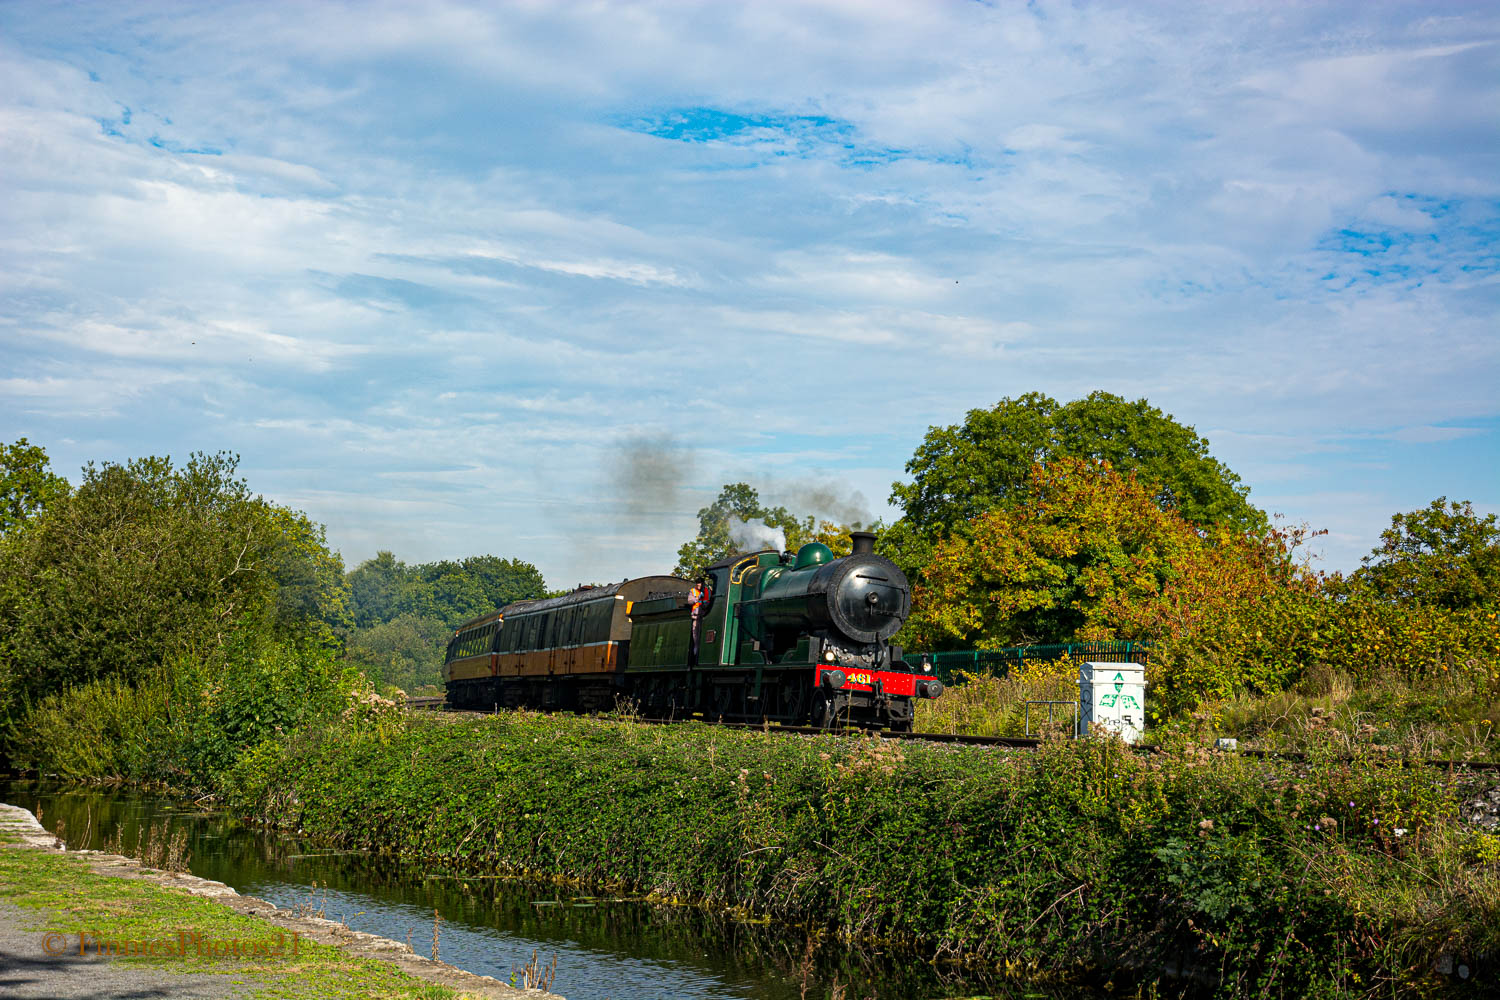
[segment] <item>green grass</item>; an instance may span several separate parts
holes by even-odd
[[[290,933],[216,902],[144,880],[97,874],[82,857],[7,846],[0,848],[0,900],[32,911],[31,926],[40,935],[51,931],[67,935],[75,948],[79,931],[96,941],[139,942],[177,940],[179,934],[199,934],[204,941],[272,944],[281,933],[290,951]],[[218,974],[252,986],[251,997],[281,1000],[323,1000],[327,998],[379,998],[385,1000],[450,1000],[463,996],[449,989],[425,983],[384,962],[363,958],[303,939],[298,945],[296,957],[219,960],[198,956],[191,946],[183,957],[119,957],[111,960],[160,968],[166,974]]]
[[[1379,674],[1358,681],[1338,671],[1319,666],[1310,669],[1291,689],[1269,692],[1245,692],[1149,729],[1147,739],[1154,742],[1183,732],[1199,738],[1235,737],[1247,748],[1306,751],[1327,747],[1350,754],[1358,747],[1375,747],[1395,756],[1500,762],[1500,688],[1483,671],[1469,670],[1414,679]],[[1076,668],[1064,663],[1016,676],[961,675],[940,699],[918,703],[916,725],[918,731],[983,736],[1022,736],[1025,732],[1025,703],[1029,700],[1073,701],[1077,699]],[[1075,712],[1070,706],[1056,706],[1053,733],[1070,732]],[[1032,707],[1031,734],[1045,733],[1046,707]]]

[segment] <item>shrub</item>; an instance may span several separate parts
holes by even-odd
[[[77,779],[131,781],[197,791],[209,789],[242,751],[274,735],[334,716],[345,706],[348,692],[364,682],[358,674],[342,675],[332,653],[316,643],[254,643],[241,634],[230,642],[222,657],[212,661],[178,660],[136,685],[111,675],[48,697],[28,716],[20,754],[22,763],[51,774]]]
[[[1480,920],[1495,904],[1454,885],[1457,873],[1496,881],[1452,846],[1445,831],[1454,798],[1442,774],[1371,754],[1351,765],[1324,755],[1304,764],[1264,764],[1213,753],[1183,739],[1148,757],[1107,741],[1054,741],[1031,753],[951,748],[856,737],[799,738],[694,725],[659,727],[515,713],[480,719],[344,720],[263,745],[244,755],[228,779],[229,800],[247,815],[360,850],[380,850],[469,870],[563,879],[746,910],[857,942],[903,942],[930,955],[1028,970],[1111,969],[1153,977],[1175,962],[1211,976],[1224,994],[1295,989],[1332,995],[1358,981],[1386,983],[1397,996],[1442,948],[1482,950],[1500,945],[1500,925]]]

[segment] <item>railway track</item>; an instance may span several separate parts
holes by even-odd
[[[997,737],[936,733],[880,731],[882,739],[912,740],[955,745],[1023,749],[1035,748],[1041,743],[1041,739],[1022,737]],[[718,723],[726,728],[744,730],[762,730],[794,735],[827,735],[838,732],[817,727],[736,723]],[[1422,759],[1421,763],[1438,768],[1451,770],[1500,771],[1500,762],[1438,759]],[[1308,756],[1301,752],[1254,749],[1242,749],[1234,752],[1246,757],[1306,762]],[[407,708],[420,711],[448,711],[445,698],[439,696],[407,698]],[[645,724],[674,724],[683,720],[639,717],[635,721]],[[1137,747],[1138,752],[1149,753],[1159,752],[1155,746]],[[467,714],[488,714],[480,711]]]

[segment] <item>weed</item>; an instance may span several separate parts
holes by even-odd
[[[531,957],[525,965],[518,968],[513,967],[509,980],[510,985],[526,989],[536,989],[546,992],[550,990],[555,978],[558,958],[555,952],[549,963],[544,965],[540,962],[538,950],[534,949]]]

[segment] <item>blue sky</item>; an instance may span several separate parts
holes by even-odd
[[[556,586],[664,570],[721,483],[744,479],[789,506],[890,517],[888,490],[928,427],[1034,389],[1068,401],[1098,388],[1150,401],[1200,430],[1264,508],[1323,529],[1322,566],[1352,568],[1394,514],[1442,495],[1500,508],[1500,10],[1480,4],[601,4],[9,4],[0,13],[0,435],[41,443],[70,478],[84,461],[230,449],[255,488],[320,519],[351,566],[384,547],[411,561],[486,552],[532,560]]]

